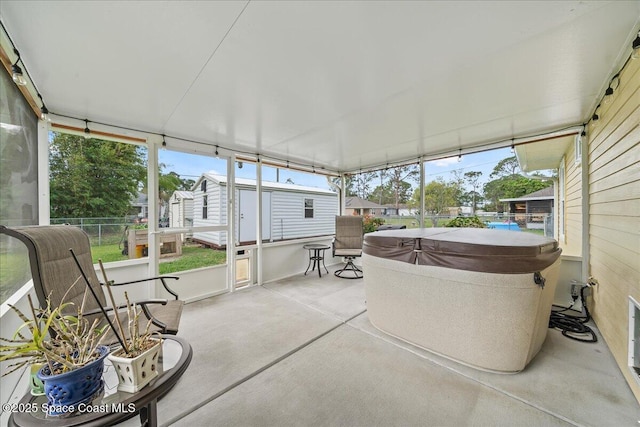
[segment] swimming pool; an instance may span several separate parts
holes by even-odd
[[[516,222],[489,222],[488,224],[488,228],[495,229],[507,230],[516,231],[521,231],[520,227],[519,226]]]

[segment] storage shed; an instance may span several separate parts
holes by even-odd
[[[179,228],[192,226],[193,220],[193,192],[189,191],[180,191],[180,190],[173,193],[169,201],[169,223],[170,227]]]
[[[278,241],[306,237],[335,234],[335,217],[340,209],[337,194],[329,190],[292,184],[268,182],[262,182],[262,207],[263,241]],[[192,187],[194,215],[193,227],[202,226],[221,225],[227,222],[227,177],[205,172]],[[256,237],[256,181],[251,179],[236,178],[236,207],[235,212],[237,225],[235,240],[241,244],[255,243]],[[225,247],[227,243],[226,232],[200,232],[193,235],[193,240],[215,247]]]

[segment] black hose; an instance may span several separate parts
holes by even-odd
[[[597,342],[597,337],[594,331],[586,324],[591,318],[586,302],[584,291],[588,286],[583,286],[580,292],[580,296],[585,316],[576,316],[566,313],[574,306],[563,307],[559,310],[552,310],[549,322],[549,328],[555,328],[561,330],[564,336],[577,341],[594,343]]]

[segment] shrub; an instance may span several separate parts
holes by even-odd
[[[380,218],[377,218],[372,215],[365,215],[364,217],[363,228],[363,232],[365,233],[369,233],[377,230],[378,227],[384,223],[384,219]]]
[[[445,227],[451,227],[472,228],[487,228],[486,224],[480,220],[476,215],[472,217],[457,217],[452,219],[445,224]]]

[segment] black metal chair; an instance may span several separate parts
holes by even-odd
[[[346,265],[341,269],[334,272],[335,276],[348,279],[358,279],[363,277],[363,271],[354,264],[354,258],[362,256],[363,234],[363,216],[336,216],[336,234],[333,241],[332,250],[332,255],[346,258]]]
[[[112,314],[113,310],[107,301],[93,265],[90,242],[87,234],[78,227],[65,225],[46,226],[8,227],[0,225],[0,233],[17,239],[25,244],[28,250],[32,277],[36,294],[40,304],[43,308],[48,302],[57,307],[62,301],[74,303],[70,310],[75,310],[82,305],[87,286],[80,270],[81,267],[98,300],[89,295],[85,302],[83,314],[90,322],[99,315],[102,323],[106,323],[102,309]],[[175,299],[154,299],[135,302],[142,310],[147,320],[141,319],[146,324],[148,320],[152,320],[152,330],[167,334],[174,334],[178,332],[179,323],[184,303],[178,299],[178,295],[167,285],[166,280],[180,278],[171,276],[161,276],[121,283],[112,283],[113,286],[129,285],[158,279],[165,288]],[[115,336],[111,330],[110,335],[105,338],[105,342],[115,343]],[[126,311],[118,314],[126,323]],[[80,269],[69,250],[72,249],[78,261]]]

